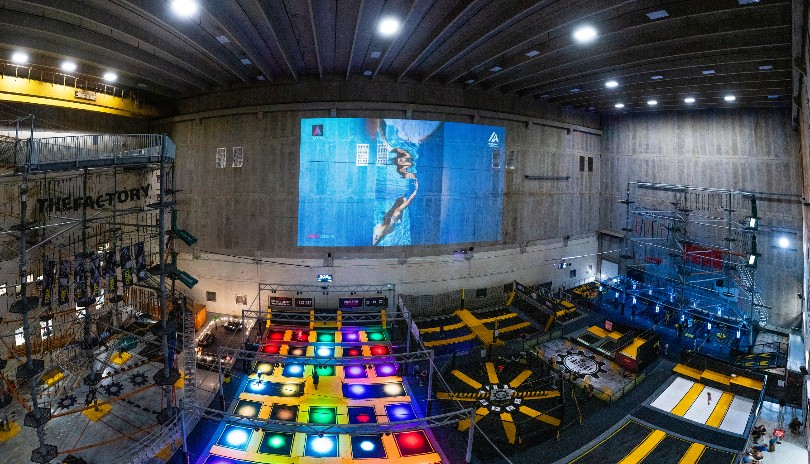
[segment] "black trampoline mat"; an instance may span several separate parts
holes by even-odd
[[[737,455],[729,452],[723,451],[713,448],[707,447],[704,451],[699,460],[697,464],[732,464]]]
[[[590,464],[617,463],[626,456],[653,431],[653,429],[633,421],[628,421],[624,425],[611,435],[580,456],[569,462],[569,464]]]
[[[670,435],[667,435],[647,456],[642,462],[653,464],[678,464],[683,456],[693,443]]]

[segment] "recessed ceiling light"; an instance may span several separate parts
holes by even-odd
[[[116,82],[118,77],[116,73],[112,72],[107,72],[103,75],[103,79],[108,82]]]
[[[546,99],[550,98],[550,94],[543,94],[539,97],[542,99]]]
[[[377,59],[381,56],[381,52],[377,51],[373,51],[370,56],[371,56],[372,59]]]
[[[767,98],[770,99],[778,99],[779,97],[779,95],[768,95]]]
[[[586,110],[590,111],[594,111],[596,108],[592,106],[591,106]]]
[[[701,71],[703,75],[710,75],[715,74],[715,70],[711,69],[707,69],[709,70],[705,70]]]
[[[695,101],[696,101],[694,97],[686,97],[684,100],[685,103],[690,104],[695,103]]]
[[[378,32],[381,36],[386,37],[390,37],[398,33],[400,29],[400,21],[396,18],[391,17],[387,17],[380,20],[378,24]]]
[[[502,70],[503,68],[499,66],[495,66],[490,69],[491,72],[498,72]]]
[[[266,77],[263,75],[258,75],[257,78],[257,80],[262,81],[266,80]]]
[[[467,79],[469,80],[465,81],[465,84],[472,84],[476,81],[473,79]]]
[[[540,54],[540,52],[536,50],[534,50],[527,52],[525,55],[528,57],[532,57],[536,56]]]
[[[582,90],[578,88],[571,88],[570,91],[570,93],[578,93]]]
[[[173,0],[171,3],[171,7],[175,14],[182,17],[189,17],[196,13],[198,9],[197,1],[192,0]]]
[[[594,27],[587,25],[578,27],[573,33],[573,36],[576,41],[580,43],[587,43],[592,41],[598,36],[598,31]]]
[[[29,58],[27,54],[23,52],[14,52],[11,57],[11,61],[15,64],[25,64],[27,63]]]
[[[655,20],[660,19],[666,17],[670,16],[669,15],[667,11],[662,9],[663,10],[659,10],[651,12],[646,14],[650,20]]]
[[[226,44],[230,42],[230,41],[225,35],[221,35],[216,37],[217,41],[221,43],[222,44]]]
[[[619,109],[623,108],[626,106],[622,103],[616,103],[614,106]]]
[[[372,71],[368,70],[365,70],[363,74],[365,76],[370,76],[372,75]]]
[[[744,5],[756,3],[759,3],[760,0],[738,0],[739,5]]]
[[[650,106],[656,106],[658,104],[657,100],[651,99],[652,100],[648,100],[647,103]]]
[[[773,68],[773,66],[771,65],[761,65],[763,66],[759,66],[759,70],[772,70]]]
[[[244,58],[240,60],[241,63],[245,65],[250,65],[251,63],[250,59]]]
[[[74,62],[68,61],[66,61],[61,64],[61,69],[66,72],[75,72],[77,68],[77,66]]]
[[[652,81],[653,80],[660,80],[664,78],[662,75],[654,75],[650,77]]]
[[[727,95],[723,97],[726,102],[732,102],[736,100],[736,97],[733,95]]]
[[[605,82],[605,87],[610,88],[614,88],[618,86],[619,85],[617,81],[613,80],[612,80]]]

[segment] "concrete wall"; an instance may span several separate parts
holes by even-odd
[[[567,241],[551,240],[528,247],[523,252],[518,248],[489,251],[475,251],[466,255],[457,254],[415,257],[402,260],[390,257],[377,259],[345,258],[339,253],[335,254],[332,266],[324,266],[324,261],[315,259],[253,259],[206,253],[179,256],[178,266],[201,280],[190,292],[196,302],[205,303],[210,311],[228,314],[239,314],[243,306],[235,304],[235,295],[247,295],[248,306],[257,307],[258,284],[316,284],[316,274],[327,273],[333,275],[335,285],[382,283],[394,284],[397,292],[408,294],[436,294],[464,288],[471,289],[499,286],[513,280],[531,284],[551,281],[555,288],[564,285],[570,287],[594,276],[596,243],[595,236]],[[338,298],[350,296],[333,291],[327,296],[316,290],[301,296],[314,297],[318,307],[337,307]],[[274,297],[296,297],[295,292],[279,292]],[[216,302],[206,301],[206,292],[216,292]],[[572,265],[562,270],[557,267],[563,258]],[[266,307],[269,294],[264,292],[261,307]],[[570,277],[575,270],[576,276]]]
[[[620,230],[624,223],[625,207],[620,203],[629,181],[645,181],[757,192],[758,211],[762,226],[757,236],[761,257],[756,276],[766,304],[774,307],[770,323],[788,328],[798,324],[802,303],[796,295],[802,291],[803,262],[800,244],[802,227],[801,192],[803,182],[797,134],[792,130],[789,110],[742,110],[724,109],[720,110],[660,113],[618,114],[605,117],[603,123],[600,222],[602,229]],[[783,234],[791,238],[793,245],[787,250],[777,248],[774,241]]]

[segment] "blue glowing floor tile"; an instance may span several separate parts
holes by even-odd
[[[336,435],[325,435],[321,436],[315,435],[306,435],[306,441],[304,455],[308,457],[338,457],[339,453],[338,440]]]
[[[416,419],[416,415],[410,403],[396,403],[394,404],[389,404],[385,405],[386,412],[390,421],[392,422]]]
[[[253,431],[254,430],[248,428],[229,425],[224,428],[222,433],[216,443],[217,445],[241,451],[245,451],[250,441]]]
[[[352,436],[351,441],[352,457],[355,459],[386,458],[387,456],[380,435],[360,435],[358,436]]]

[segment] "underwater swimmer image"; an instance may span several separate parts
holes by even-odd
[[[415,174],[408,171],[413,165],[413,160],[411,155],[408,151],[398,148],[391,151],[397,155],[392,161],[397,167],[397,171],[404,179],[410,179],[413,187],[411,194],[407,197],[400,197],[395,200],[394,203],[384,216],[382,223],[375,225],[373,231],[373,245],[378,245],[382,239],[393,231],[401,220],[405,210],[411,203],[415,197],[418,191],[418,180]]]

